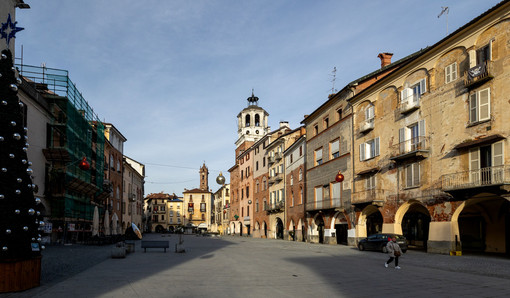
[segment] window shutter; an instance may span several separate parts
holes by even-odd
[[[360,145],[359,149],[360,153],[360,161],[364,161],[365,159],[365,143],[363,143],[361,144]]]
[[[367,118],[366,118],[367,120],[370,119],[374,118],[374,106],[370,106],[367,110]]]
[[[412,96],[412,90],[409,88],[404,88],[401,92],[401,102],[404,103],[408,101],[408,98],[411,94]]]
[[[332,154],[338,152],[339,152],[339,140],[336,140],[332,142],[331,145],[330,153]]]
[[[478,94],[474,93],[470,95],[469,102],[469,111],[470,111],[469,115],[469,119],[471,123],[479,121],[478,120],[478,114],[477,105],[478,107],[477,100],[477,95]]]
[[[469,156],[470,176],[471,182],[474,183],[478,183],[480,180],[480,153],[478,148],[474,149],[470,149]]]
[[[419,130],[419,136],[421,137],[425,136],[425,120],[421,120],[421,122],[420,120],[418,124]]]
[[[474,50],[470,50],[469,53],[469,68],[471,68],[475,66],[476,66],[476,51]]]
[[[488,60],[491,61],[492,61],[492,40],[489,41],[488,52]]]
[[[374,141],[375,151],[374,149],[375,155],[373,156],[379,156],[380,152],[379,151],[379,137],[377,137]]]
[[[420,164],[418,163],[414,163],[413,166],[413,186],[418,186],[420,183]]]
[[[406,181],[406,187],[408,187],[412,186],[412,165],[408,165],[405,167]]]
[[[318,149],[317,151],[316,149],[316,161],[322,159],[322,149]]]
[[[451,65],[451,81],[453,81],[457,79],[457,64],[456,62]]]
[[[452,65],[450,65],[445,68],[445,83],[448,83],[452,81]]]
[[[426,78],[425,78],[421,80],[420,83],[420,94],[422,94],[426,92],[427,91],[426,88]]]
[[[479,113],[479,121],[490,119],[490,95],[489,90],[491,89],[487,89],[479,91],[479,104],[480,108]]]
[[[503,144],[503,142],[499,142],[492,144],[492,165],[493,167],[502,166],[504,163]]]

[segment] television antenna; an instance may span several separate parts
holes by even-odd
[[[445,7],[441,6],[442,10],[440,14],[438,16],[439,19],[443,14],[446,14],[446,35],[448,35],[448,19],[449,7]]]
[[[335,88],[336,74],[337,70],[336,67],[334,67],[330,75],[331,76],[333,77],[331,81],[332,83],[331,95],[332,94],[334,94],[337,90]]]

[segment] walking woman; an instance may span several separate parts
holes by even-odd
[[[390,257],[388,261],[385,262],[385,267],[387,268],[392,261],[395,260],[395,269],[401,269],[401,268],[398,264],[399,258],[402,254],[402,251],[399,245],[397,244],[395,235],[394,237],[393,235],[390,242],[389,240],[386,246],[389,257]]]

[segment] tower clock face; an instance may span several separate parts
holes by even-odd
[[[249,134],[250,132],[251,131],[246,131],[246,134]]]
[[[256,134],[259,134],[259,130],[256,130]]]

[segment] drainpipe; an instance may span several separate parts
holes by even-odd
[[[356,228],[355,221],[355,211],[353,207],[352,209],[352,198],[355,191],[354,175],[355,171],[354,150],[354,110],[352,104],[350,104],[351,114],[351,152],[352,174],[351,181],[352,179],[351,192],[351,204],[350,208],[351,210],[350,214],[351,218],[351,224],[354,229]],[[355,87],[353,84],[350,89],[352,93],[351,99],[355,94]]]

